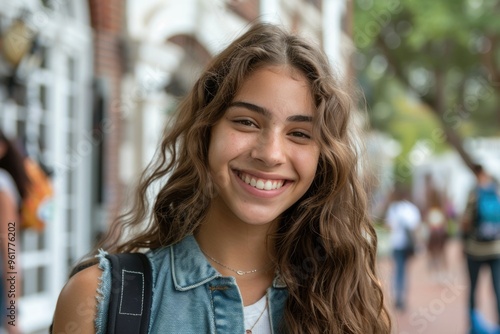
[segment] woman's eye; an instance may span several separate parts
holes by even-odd
[[[310,139],[311,137],[311,136],[305,133],[297,131],[291,133],[292,136],[295,137],[306,139]]]
[[[244,119],[242,120],[237,120],[234,122],[245,126],[253,127],[256,127],[255,123],[249,120]]]

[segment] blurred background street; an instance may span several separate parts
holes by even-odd
[[[455,238],[449,241],[446,246],[446,251],[447,266],[440,276],[434,275],[429,268],[428,255],[422,248],[409,264],[409,281],[407,306],[404,312],[395,309],[391,299],[393,295],[391,288],[391,282],[393,278],[393,267],[386,241],[382,235],[381,253],[379,260],[379,271],[385,290],[387,298],[387,303],[392,312],[394,329],[392,333],[399,334],[434,333],[445,334],[469,334],[467,309],[468,289],[468,280],[465,259],[463,253],[461,241]],[[478,292],[478,307],[486,320],[493,324],[496,320],[496,313],[495,300],[489,271],[485,267],[481,274]]]
[[[464,212],[469,192],[475,187],[474,164],[479,163],[496,179],[500,177],[500,0],[151,0],[0,0],[0,130],[47,176],[53,191],[39,203],[39,223],[36,227],[19,222],[17,263],[22,274],[19,323],[24,334],[44,333],[50,325],[57,298],[73,265],[91,249],[120,213],[128,208],[139,176],[156,151],[161,133],[180,100],[192,86],[197,75],[217,52],[247,29],[252,21],[263,21],[281,24],[321,45],[327,55],[339,81],[360,92],[359,103],[353,107],[357,126],[362,129],[367,163],[360,170],[370,201],[370,214],[380,233],[380,271],[388,296],[388,305],[393,308],[391,285],[392,265],[388,232],[384,226],[386,214],[396,185],[403,185],[421,215],[421,242],[425,243],[435,226],[430,214],[435,209],[451,224],[440,228],[451,238],[445,247],[447,266],[443,276],[430,273],[425,246],[410,263],[408,298],[405,312],[394,310],[395,333],[467,333],[467,275],[458,240],[458,224]],[[489,276],[483,274],[480,283],[480,308],[488,320],[494,321],[496,316]]]

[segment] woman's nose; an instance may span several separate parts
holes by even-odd
[[[251,157],[260,161],[265,165],[269,167],[278,165],[282,164],[286,161],[285,146],[284,138],[283,138],[277,133],[272,133],[268,132],[266,133],[262,133],[251,152]]]

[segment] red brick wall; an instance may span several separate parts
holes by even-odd
[[[110,221],[115,218],[120,208],[122,189],[119,178],[119,151],[121,140],[122,121],[121,98],[121,84],[124,65],[123,63],[122,36],[125,22],[124,17],[125,4],[123,0],[89,0],[94,42],[94,76],[103,79],[107,85],[109,96],[102,126],[106,135],[104,145],[104,204]]]
[[[258,18],[260,9],[259,4],[260,0],[227,0],[227,7],[232,11],[243,18],[249,21],[253,21]]]
[[[205,66],[211,58],[211,54],[195,39],[191,36],[187,35],[175,35],[168,39],[169,42],[176,44],[183,48],[187,54],[188,54],[201,64],[203,66]]]

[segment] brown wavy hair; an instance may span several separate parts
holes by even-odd
[[[223,115],[244,80],[256,69],[270,65],[286,65],[300,71],[309,82],[316,108],[315,129],[321,152],[314,181],[304,196],[283,214],[275,239],[276,264],[289,291],[283,323],[283,333],[389,333],[391,324],[384,302],[381,286],[376,275],[376,252],[377,238],[367,213],[367,200],[358,171],[358,147],[350,130],[354,106],[351,98],[335,78],[326,57],[317,46],[274,25],[258,23],[254,25],[213,59],[197,81],[189,94],[180,104],[173,122],[167,126],[155,158],[142,177],[134,205],[128,213],[119,218],[103,244],[111,252],[136,251],[143,248],[153,249],[177,243],[187,235],[194,234],[206,215],[210,201],[216,195],[208,169],[208,148],[212,128]],[[127,239],[123,237],[127,229],[136,233],[134,237]]]

